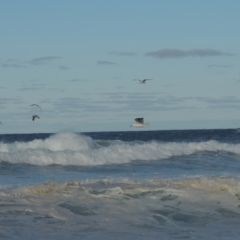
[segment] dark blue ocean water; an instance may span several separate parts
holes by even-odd
[[[180,239],[185,238],[210,239],[238,239],[240,232],[237,227],[240,222],[240,183],[239,179],[240,165],[240,131],[236,129],[218,129],[214,130],[196,130],[150,131],[77,133],[64,132],[53,134],[16,134],[0,135],[0,230],[0,237],[14,239],[32,239],[32,235],[37,239],[96,239],[100,237],[104,239],[160,239]]]
[[[169,178],[174,179],[189,176],[203,175],[216,176],[238,176],[239,170],[238,162],[239,158],[238,152],[240,140],[240,132],[235,129],[225,129],[223,130],[208,130],[152,131],[112,132],[79,133],[39,134],[16,134],[0,135],[1,146],[0,159],[0,177],[2,184],[21,184],[36,183],[51,180],[61,181],[93,179],[101,179],[108,178],[117,180],[125,178],[141,180]]]

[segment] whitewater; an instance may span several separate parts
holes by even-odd
[[[184,238],[205,239],[238,239],[240,232],[238,225],[240,224],[240,133],[239,129],[205,130],[144,131],[116,132],[76,133],[69,132],[38,134],[14,134],[0,135],[0,238],[7,239],[143,239],[180,239]]]

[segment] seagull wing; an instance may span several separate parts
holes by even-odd
[[[141,81],[146,82],[148,80],[153,80],[151,79],[144,79]]]
[[[32,118],[33,122],[35,119],[35,118],[39,118],[37,119],[41,118],[37,115],[33,115]]]
[[[135,121],[139,123],[143,123],[144,119],[145,118],[135,118]]]
[[[34,106],[39,107],[41,111],[42,111],[41,107],[37,104],[32,104],[29,106]]]

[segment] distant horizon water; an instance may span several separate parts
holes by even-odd
[[[240,119],[232,120],[208,120],[190,121],[170,122],[172,121],[154,122],[149,121],[145,116],[145,121],[149,123],[149,126],[141,129],[136,128],[132,128],[129,126],[133,123],[134,119],[130,119],[129,122],[121,123],[116,122],[92,124],[90,129],[88,124],[88,128],[85,123],[79,122],[70,126],[67,124],[62,125],[62,127],[56,127],[56,125],[52,125],[51,127],[47,127],[40,122],[45,120],[40,118],[38,122],[32,122],[32,120],[29,120],[30,124],[28,125],[29,127],[24,129],[19,125],[18,130],[14,130],[15,128],[10,127],[6,122],[5,124],[2,120],[3,126],[0,127],[0,134],[12,134],[16,133],[19,134],[42,133],[48,133],[71,132],[101,132],[124,131],[158,131],[165,130],[169,131],[174,130],[184,130],[219,129],[236,129],[240,127]]]

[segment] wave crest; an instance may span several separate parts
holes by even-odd
[[[38,165],[50,165],[54,164],[69,165],[87,166],[111,164],[119,164],[128,163],[135,160],[157,160],[171,158],[171,157],[189,155],[201,152],[214,152],[223,151],[235,154],[240,154],[240,144],[230,144],[217,142],[212,140],[204,142],[192,142],[188,143],[168,142],[166,143],[153,141],[151,142],[125,142],[117,140],[110,141],[96,140],[96,141],[89,137],[73,133],[60,133],[51,136],[44,140],[35,140],[28,142],[0,143],[0,161],[2,162],[31,164]]]

